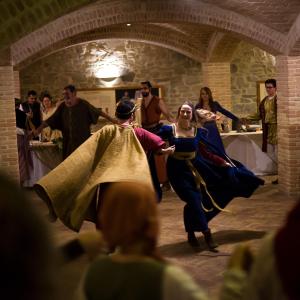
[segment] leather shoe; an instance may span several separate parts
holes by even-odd
[[[218,247],[218,245],[213,239],[210,229],[209,229],[206,231],[202,232],[204,236],[204,239],[207,245],[210,250],[214,249]]]
[[[188,232],[188,242],[192,247],[196,247],[200,246],[198,239],[196,237],[194,232]]]

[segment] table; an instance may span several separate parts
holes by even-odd
[[[48,173],[58,165],[62,162],[62,151],[56,145],[51,142],[47,142],[31,141],[30,144],[30,154],[32,158],[33,167],[30,171],[30,179],[25,181],[24,184],[25,187],[31,187],[41,178]]]
[[[276,164],[272,161],[266,153],[261,151],[262,139],[262,131],[256,132],[238,132],[220,133],[228,156],[243,163],[250,170],[257,175],[272,175],[277,173],[277,168]]]

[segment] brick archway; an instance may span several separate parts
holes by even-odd
[[[145,24],[142,31],[139,26],[133,25],[129,27],[125,26],[113,26],[106,28],[101,28],[80,34],[67,39],[62,40],[38,52],[14,67],[21,69],[29,65],[42,57],[67,47],[89,42],[111,39],[130,40],[160,46],[180,53],[196,61],[201,62],[205,61],[206,55],[206,49],[203,47],[197,47],[191,42],[186,40],[186,36],[182,33],[173,31],[169,29],[158,26],[149,26]]]
[[[29,34],[11,45],[13,62],[15,66],[44,50],[51,47],[55,44],[90,31],[115,25],[124,26],[129,23],[138,25],[148,23],[171,23],[190,24],[209,27],[232,33],[238,38],[247,40],[273,54],[279,54],[286,45],[286,39],[285,35],[251,19],[230,11],[196,1],[190,1],[187,3],[175,2],[170,0],[162,1],[139,1],[136,0],[128,2],[113,2],[106,6],[99,2],[85,7],[59,18],[52,22]],[[143,26],[141,26],[140,36],[144,34],[144,40],[147,40],[147,32],[143,32]],[[174,48],[174,43],[178,45],[180,43],[173,40],[173,46],[171,42],[169,46]],[[188,34],[186,36],[186,44],[189,40]],[[190,53],[192,57],[195,54]],[[163,37],[167,40],[167,36]]]

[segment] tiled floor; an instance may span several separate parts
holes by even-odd
[[[240,242],[244,242],[249,243],[254,251],[260,246],[260,240],[265,233],[276,229],[282,223],[287,212],[296,201],[289,198],[278,191],[278,186],[269,183],[274,178],[266,178],[266,185],[258,189],[254,195],[249,199],[238,198],[233,200],[228,207],[231,213],[221,213],[210,222],[210,226],[216,240],[220,244],[218,253],[213,253],[206,250],[202,237],[200,238],[201,246],[197,251],[193,250],[186,242],[186,235],[184,231],[182,219],[182,212],[183,204],[172,191],[165,192],[163,201],[159,206],[161,218],[161,234],[159,242],[159,249],[164,256],[174,263],[181,266],[189,272],[203,288],[207,290],[211,299],[217,299],[218,292],[222,281],[222,275],[226,267],[226,263],[236,244]],[[66,265],[62,271],[63,275],[62,285],[66,291],[74,290],[87,262],[84,258],[74,264]],[[65,227],[59,222],[51,224],[56,242],[60,244],[76,236],[76,234]],[[44,205],[37,197],[33,197],[33,201],[42,213],[46,213],[46,209]],[[94,225],[86,222],[81,230],[94,230]]]

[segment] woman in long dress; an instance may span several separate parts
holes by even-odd
[[[208,87],[204,87],[200,89],[200,95],[199,102],[196,104],[195,109],[202,109],[207,110],[215,114],[218,112],[224,115],[234,121],[239,123],[239,118],[221,106],[217,101],[213,100],[212,92]],[[209,119],[203,118],[203,125],[208,131],[208,135],[207,137],[209,141],[221,150],[225,152],[224,146],[222,141],[216,121],[216,119]]]
[[[259,185],[263,185],[264,181],[257,177],[240,163],[232,160],[226,156],[225,152],[220,151],[219,148],[210,143],[207,138],[207,130],[203,128],[197,128],[195,125],[195,111],[193,106],[190,102],[186,102],[178,108],[177,122],[170,125],[166,125],[161,128],[160,135],[162,138],[168,140],[170,146],[175,146],[175,152],[168,157],[167,166],[167,171],[170,182],[173,188],[181,200],[187,203],[184,208],[184,223],[188,238],[188,242],[193,246],[198,246],[198,241],[194,232],[202,232],[209,249],[217,248],[217,244],[213,241],[211,233],[207,223],[222,210],[235,197],[250,197]]]

